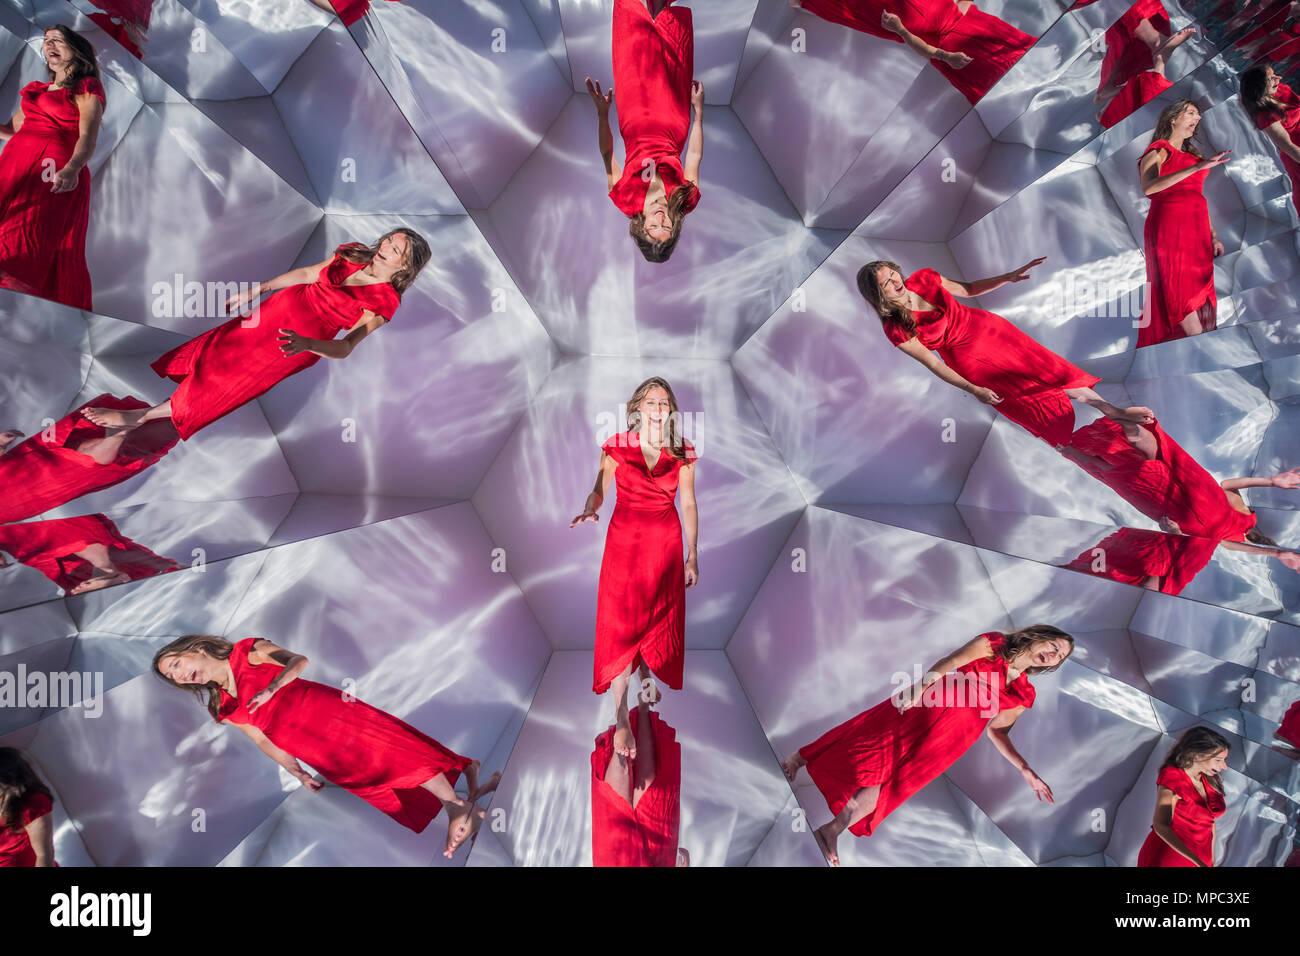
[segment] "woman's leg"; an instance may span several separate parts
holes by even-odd
[[[1063,389],[1069,400],[1083,403],[1095,408],[1107,417],[1120,422],[1129,422],[1139,424],[1147,424],[1156,419],[1151,409],[1143,406],[1136,406],[1121,408],[1106,401],[1091,387]]]
[[[797,750],[785,758],[781,763],[782,770],[787,780],[793,783],[799,770],[806,765],[807,761],[800,755]]]
[[[97,463],[103,465],[110,465],[117,460],[129,430],[128,428],[109,428],[104,437],[86,439],[77,444],[72,450],[89,457]]]
[[[615,719],[614,752],[630,758],[635,758],[636,754],[635,740],[631,730],[627,702],[627,692],[631,674],[633,670],[639,662],[639,653],[629,663],[626,669],[611,682],[610,692],[615,697]]]
[[[1146,460],[1155,460],[1158,456],[1158,443],[1153,433],[1140,425],[1129,423],[1122,423],[1125,438]]]
[[[129,581],[129,576],[118,569],[112,560],[107,547],[101,543],[91,544],[74,554],[91,564],[95,570],[94,575],[76,586],[69,593],[75,595]]]
[[[461,844],[478,830],[486,814],[485,810],[478,808],[469,800],[459,797],[444,772],[440,773],[420,785],[430,792],[441,801],[448,816],[448,829],[446,845],[444,852],[445,858],[452,858]]]
[[[119,428],[128,429],[137,427],[147,422],[171,417],[171,399],[149,409],[133,410],[125,410],[97,407],[87,408],[82,411],[83,416],[95,424],[107,428]]]
[[[831,821],[814,831],[815,837],[827,860],[831,865],[838,866],[839,862],[836,847],[838,835],[863,819],[875,810],[881,788],[878,784],[857,790],[842,809]]]
[[[638,724],[636,736],[637,756],[633,770],[632,789],[633,798],[631,802],[634,808],[641,795],[652,785],[657,773],[657,758],[650,706],[645,694],[638,694]],[[643,664],[642,671],[646,672]]]

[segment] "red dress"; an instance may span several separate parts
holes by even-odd
[[[350,26],[360,20],[369,10],[371,0],[329,0],[345,26]]]
[[[1145,324],[1139,330],[1137,346],[1141,347],[1183,337],[1179,323],[1190,313],[1201,312],[1202,332],[1216,328],[1217,299],[1215,287],[1212,242],[1208,206],[1201,189],[1209,169],[1191,175],[1175,185],[1152,195],[1144,231],[1144,236],[1148,297],[1143,317]],[[1165,149],[1170,155],[1157,170],[1163,176],[1195,165],[1199,160],[1195,156],[1176,148],[1166,140],[1156,140],[1148,146],[1143,156],[1155,149]]]
[[[963,15],[953,0],[803,0],[802,9],[821,18],[868,34],[901,43],[902,38],[882,26],[882,15],[887,11],[898,15],[906,29],[928,44],[942,51],[966,53],[973,60],[959,70],[937,60],[930,61],[973,105],[1036,43],[1036,38],[973,6]]]
[[[1104,128],[1109,129],[1158,96],[1173,85],[1163,74],[1154,70],[1141,73],[1127,81],[1122,89],[1106,106],[1100,114],[1099,119]]]
[[[143,41],[151,20],[153,0],[89,0],[93,5],[107,12],[92,14],[88,17],[138,59],[143,59],[143,51],[139,43]]]
[[[1262,130],[1276,122],[1281,122],[1288,136],[1293,143],[1300,144],[1300,99],[1287,84],[1279,82],[1275,98],[1285,105],[1283,110],[1271,109],[1262,110],[1256,117],[1256,124]],[[1300,164],[1279,149],[1281,162],[1291,181],[1295,208],[1300,212]]]
[[[1246,532],[1256,525],[1256,515],[1233,508],[1220,484],[1155,423],[1141,426],[1154,435],[1157,443],[1157,457],[1149,461],[1125,439],[1121,424],[1104,418],[1078,429],[1071,443],[1077,450],[1105,461],[1110,468],[1081,467],[1146,516],[1157,522],[1164,516],[1173,520],[1184,534],[1219,540],[1244,540]]]
[[[316,281],[282,289],[262,302],[251,318],[237,316],[161,356],[151,366],[157,374],[180,383],[171,400],[171,419],[182,439],[189,439],[194,433],[269,390],[280,381],[317,363],[321,357],[306,351],[286,358],[280,348],[280,328],[289,328],[308,338],[332,340],[338,332],[355,328],[366,309],[390,321],[401,299],[389,282],[361,285],[344,285],[346,278],[365,266],[345,260],[339,253],[349,245],[342,245]]]
[[[857,836],[869,836],[889,813],[949,768],[973,745],[994,715],[991,711],[995,705],[998,712],[1019,707],[1032,707],[1036,694],[1025,673],[1007,685],[1007,663],[997,656],[969,662],[930,686],[921,704],[900,713],[892,697],[845,722],[799,750],[810,775],[834,814],[838,814],[859,789],[880,785],[876,808],[849,829]],[[995,652],[1005,644],[1005,634],[990,632],[980,636],[989,638]]]
[[[938,352],[948,366],[974,384],[994,390],[1003,400],[992,408],[1054,446],[1068,444],[1074,425],[1074,409],[1063,389],[1092,386],[1101,379],[1084,372],[1038,343],[999,315],[963,304],[942,287],[939,273],[929,268],[918,270],[905,280],[906,287],[939,309],[915,312],[916,338],[927,348]],[[884,323],[885,334],[896,347],[909,340],[907,333],[893,323]]]
[[[1147,20],[1157,32],[1167,37],[1171,34],[1171,26],[1168,14],[1161,0],[1138,0],[1124,15],[1105,32],[1107,49],[1102,65],[1099,89],[1121,86],[1139,74],[1150,70],[1153,64],[1151,49],[1145,42],[1135,36],[1135,32],[1143,20]]]
[[[1300,748],[1300,699],[1290,706],[1281,723],[1277,734],[1288,741],[1295,747]]]
[[[16,560],[39,571],[61,588],[69,592],[94,575],[94,565],[74,553],[94,544],[107,546],[110,558],[119,570],[135,580],[178,569],[179,565],[173,560],[159,556],[123,535],[107,515],[95,514],[76,517],[15,524],[0,525],[0,550],[12,555]]]
[[[83,441],[104,437],[106,431],[84,417],[80,411],[88,406],[132,410],[149,408],[148,404],[132,397],[120,398],[105,394],[93,398],[46,429],[14,444],[0,456],[0,523],[19,521],[58,507],[83,495],[110,487],[130,478],[152,465],[170,450],[177,440],[176,431],[167,420],[149,422],[130,432],[113,464],[100,464],[76,450]]]
[[[17,829],[0,828],[0,867],[36,867],[37,857],[25,828],[34,821],[50,813],[53,806],[50,796],[39,793],[32,793],[25,799],[16,825]]]
[[[613,75],[619,128],[626,152],[621,178],[608,193],[615,205],[629,217],[643,213],[650,182],[642,175],[652,161],[669,197],[686,179],[680,155],[685,148],[691,121],[691,91],[694,49],[692,11],[688,8],[669,5],[654,20],[642,0],[615,0],[613,14]],[[695,183],[689,183],[684,212],[693,211],[701,195]]]
[[[643,793],[634,808],[604,780],[605,774],[613,755],[613,739],[616,728],[612,726],[596,738],[592,759],[592,845],[594,866],[676,867],[679,840],[681,765],[681,748],[675,737],[675,730],[666,724],[655,711],[649,711],[654,738],[656,770],[652,784]],[[639,722],[639,709],[633,708],[629,715],[634,736]],[[635,758],[629,762],[629,775],[634,774]]]
[[[646,469],[638,431],[633,430],[613,436],[601,448],[619,463],[615,471],[616,503],[607,531],[599,580],[594,657],[593,692],[602,695],[638,654],[649,669],[674,690],[682,687],[684,650],[685,589],[682,527],[675,501],[682,464],[663,447],[654,469]],[[688,441],[683,445],[687,463],[698,458]]]
[[[68,192],[52,193],[48,174],[63,168],[73,155],[79,135],[80,114],[74,96],[89,93],[104,101],[104,90],[98,79],[86,76],[74,88],[48,89],[49,81],[32,81],[21,90],[22,126],[0,151],[0,279],[0,285],[81,309],[91,309],[91,284],[85,258],[85,245],[88,228],[91,179],[89,169],[81,169],[76,187]]]
[[[1175,804],[1171,827],[1189,850],[1207,865],[1213,865],[1213,820],[1225,811],[1226,805],[1223,795],[1211,785],[1204,774],[1201,781],[1206,797],[1199,794],[1187,772],[1179,768],[1166,766],[1160,769],[1156,783],[1173,791],[1179,798]],[[1166,843],[1153,829],[1148,834],[1140,850],[1137,867],[1195,867],[1193,863]]]
[[[1219,539],[1125,527],[1108,536],[1063,567],[1139,587],[1150,577],[1158,578],[1158,590],[1163,593],[1178,595],[1209,562],[1219,544]]]
[[[340,690],[308,680],[296,679],[277,691],[268,702],[249,714],[245,705],[284,669],[276,664],[252,665],[247,658],[256,638],[237,641],[228,660],[234,674],[238,700],[221,690],[220,719],[257,728],[281,749],[309,765],[329,781],[345,789],[419,834],[441,810],[442,802],[421,785],[442,772],[453,786],[471,758],[458,755],[404,721],[354,698],[346,702]]]

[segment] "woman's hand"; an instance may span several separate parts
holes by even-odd
[[[300,768],[295,775],[300,782],[308,789],[312,792],[319,792],[323,787],[323,783],[315,778],[310,774]]]
[[[1033,260],[1018,269],[1008,273],[1004,277],[1007,282],[1018,282],[1027,280],[1029,276],[1028,274],[1030,270],[1046,261],[1045,256]]]
[[[255,283],[253,287],[231,295],[227,300],[225,304],[226,315],[231,316],[238,314],[258,300],[261,294],[260,283]]]
[[[1159,520],[1158,524],[1162,531],[1173,534],[1182,534],[1180,526],[1167,516],[1162,516]]]
[[[310,340],[293,330],[281,328],[279,337],[280,347],[283,355],[287,357],[295,355],[308,351]]]
[[[596,107],[599,116],[607,117],[614,95],[613,86],[606,92],[602,92],[600,84],[587,77],[586,86],[588,93]]]
[[[1054,804],[1054,800],[1052,792],[1049,786],[1028,766],[1021,770],[1022,776],[1036,794],[1040,802],[1045,799],[1050,803]]]
[[[948,52],[944,51],[937,58],[941,60],[953,69],[961,69],[970,64],[974,59],[970,56],[961,52]]]
[[[881,22],[882,26],[887,30],[896,34],[901,33],[902,29],[902,22],[900,17],[890,12],[886,11],[882,14]]]
[[[1213,156],[1202,159],[1196,166],[1201,170],[1210,169],[1223,164],[1229,161],[1231,150],[1227,150]]]
[[[1219,240],[1217,236],[1212,236],[1212,257],[1217,258],[1225,254],[1226,248],[1223,243]]]
[[[66,166],[55,172],[52,182],[52,193],[61,193],[71,191],[77,187],[80,169],[70,169]]]
[[[685,586],[688,588],[695,586],[698,582],[699,577],[698,566],[698,560],[695,555],[691,555],[685,562]]]
[[[697,80],[692,80],[691,87],[691,105],[697,113],[701,113],[704,105],[705,92],[702,83]]]
[[[971,393],[984,404],[993,405],[1001,403],[1002,399],[998,394],[991,389],[977,386],[972,389]]]
[[[595,522],[599,522],[599,516],[597,512],[593,511],[585,511],[573,519],[569,527],[572,528],[581,523],[589,521]]]
[[[1278,474],[1269,479],[1271,486],[1290,490],[1294,490],[1300,487],[1300,466]]]
[[[246,707],[246,711],[251,714],[252,712],[269,702],[274,694],[276,689],[273,685],[269,686],[256,694],[251,698]]]

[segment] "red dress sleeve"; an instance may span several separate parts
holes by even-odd
[[[1139,158],[1139,162],[1148,153],[1157,149],[1162,149],[1168,151],[1170,158],[1174,153],[1178,151],[1171,143],[1166,140],[1155,140],[1145,149]]]
[[[1160,769],[1157,778],[1157,786],[1162,786],[1172,791],[1182,799],[1189,799],[1190,780],[1185,772],[1178,768],[1170,766],[1165,766]],[[1193,793],[1190,799],[1195,799],[1195,794]]]
[[[881,324],[887,337],[894,346],[897,347],[915,337],[915,333],[909,334],[900,326],[896,323],[891,321],[885,321]]]
[[[20,815],[20,826],[26,827],[36,820],[50,813],[53,807],[52,799],[48,795],[41,793],[35,793],[25,799]]]
[[[684,463],[688,464],[698,460],[698,456],[692,443],[683,439],[683,449],[685,457]]]
[[[615,434],[605,441],[601,447],[603,451],[616,460],[620,462],[624,460],[623,452],[627,447],[629,443],[628,438],[628,433],[624,432]]]
[[[106,105],[105,91],[100,80],[95,77],[84,77],[79,81],[75,91],[76,96],[88,93],[93,95],[100,99],[102,103]]]

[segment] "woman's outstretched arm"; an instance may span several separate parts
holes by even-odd
[[[697,550],[698,512],[694,488],[695,462],[681,466],[679,474],[679,489],[681,496],[684,533],[687,546],[687,554],[685,562],[686,586],[692,588],[698,581],[698,554]]]
[[[295,757],[279,748],[257,728],[250,725],[236,723],[233,725],[250,737],[265,754],[306,786],[313,791],[319,791],[323,785],[309,774],[305,770]]]
[[[598,521],[598,511],[602,504],[618,463],[606,452],[602,450],[598,471],[592,492],[588,496],[585,503],[583,512],[572,520],[570,528],[585,521]]]
[[[914,337],[898,346],[899,349],[922,364],[941,380],[973,395],[986,404],[998,404],[1003,400],[993,390],[973,384],[951,368]]]
[[[684,173],[686,179],[699,185],[699,170],[703,148],[702,118],[704,102],[704,90],[701,82],[692,80],[691,102],[693,110],[693,120],[688,140],[684,163]]]
[[[1150,196],[1173,186],[1192,175],[1225,163],[1229,160],[1231,151],[1225,151],[1210,157],[1202,159],[1193,165],[1165,175],[1160,175],[1158,171],[1161,163],[1160,155],[1167,152],[1164,148],[1148,152],[1140,159],[1139,168],[1142,187],[1145,195]]]
[[[1019,717],[1026,709],[1022,706],[1000,711],[987,725],[986,734],[1000,754],[1018,770],[1034,792],[1040,801],[1045,799],[1050,803],[1054,803],[1054,797],[1050,788],[1032,769],[1010,740],[1009,731]]]

